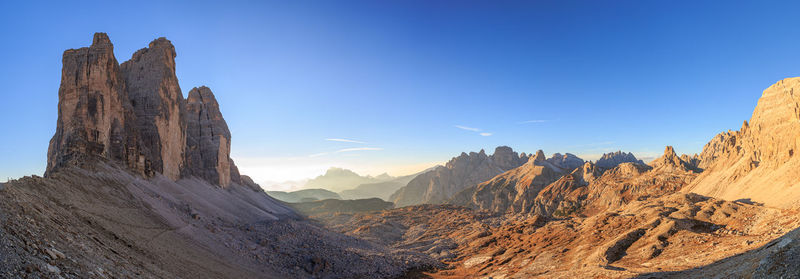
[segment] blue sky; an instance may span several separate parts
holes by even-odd
[[[497,145],[508,145],[519,151],[571,152],[592,160],[602,153],[620,149],[644,157],[656,156],[669,144],[680,153],[695,153],[716,133],[740,127],[742,121],[749,118],[763,89],[783,78],[800,75],[800,17],[795,16],[800,4],[750,1],[352,1],[228,1],[224,4],[200,1],[172,2],[50,2],[0,3],[0,98],[0,124],[5,134],[0,139],[0,180],[44,172],[47,144],[55,129],[62,51],[90,45],[93,32],[107,32],[115,46],[116,57],[121,63],[156,37],[166,36],[177,47],[177,72],[183,92],[203,84],[214,90],[233,135],[232,155],[243,171],[261,181],[294,179],[315,176],[331,166],[347,167],[365,174],[403,174],[445,161],[463,151],[492,150]]]

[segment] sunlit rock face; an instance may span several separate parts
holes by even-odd
[[[62,60],[62,76],[58,94],[58,119],[56,133],[50,141],[46,174],[64,166],[81,164],[87,157],[98,156],[125,162],[131,167],[144,171],[138,157],[136,133],[132,133],[135,125],[125,86],[118,63],[114,56],[113,45],[105,33],[96,33],[91,46],[78,49],[71,49],[64,52]]]
[[[797,171],[800,167],[800,160],[796,154],[800,145],[800,78],[788,78],[778,82],[764,90],[749,122],[745,121],[739,131],[726,131],[715,136],[704,148],[699,157],[699,167],[705,171],[685,190],[728,200],[746,199],[778,207],[791,207],[797,205],[800,198],[800,176]]]
[[[396,192],[389,198],[398,206],[403,206],[428,203],[434,204],[443,203],[449,200],[458,193],[465,189],[476,185],[504,172],[515,168],[528,161],[528,156],[520,156],[509,147],[501,146],[496,148],[492,155],[487,155],[485,151],[465,153],[453,158],[443,166],[422,174],[410,181],[407,185]]]
[[[620,151],[615,152],[603,154],[601,158],[597,160],[596,165],[601,168],[608,169],[613,168],[620,164],[628,162],[632,162],[642,164],[644,164],[644,162],[638,159],[630,152],[627,153]]]

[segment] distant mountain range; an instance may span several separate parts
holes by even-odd
[[[341,196],[334,192],[328,190],[322,189],[305,189],[301,190],[289,192],[279,191],[267,191],[266,193],[271,196],[279,200],[290,203],[307,202],[329,199],[341,199]]]
[[[350,170],[336,167],[332,167],[326,171],[326,173],[308,181],[303,187],[307,189],[318,188],[325,189],[336,192],[353,189],[362,184],[376,183],[388,181],[395,178],[384,173],[375,177],[369,176],[362,176]]]

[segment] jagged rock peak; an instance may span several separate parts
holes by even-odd
[[[672,146],[666,146],[665,150],[663,155],[655,160],[649,164],[654,169],[674,170],[685,171],[696,171],[696,169],[688,163],[682,160],[675,152]]]
[[[93,41],[91,47],[109,46],[113,47],[113,45],[110,40],[107,34],[105,33],[99,32],[94,34]]]
[[[699,169],[701,164],[701,160],[698,154],[689,155],[687,154],[682,154],[680,157],[683,161],[687,163],[693,167]]]
[[[569,171],[578,168],[584,164],[584,160],[571,153],[567,153],[563,155],[559,153],[554,153],[547,161],[565,170],[565,171]]]
[[[692,192],[728,200],[746,198],[772,206],[788,208],[795,207],[800,199],[800,194],[793,185],[797,185],[798,177],[797,166],[800,166],[800,157],[795,156],[800,148],[800,93],[800,77],[782,79],[765,89],[760,97],[749,121],[743,121],[741,130],[723,132],[714,137],[704,147],[700,155],[700,168],[704,169],[704,174],[699,176],[687,189]]]
[[[406,186],[396,191],[390,198],[398,207],[426,203],[443,203],[450,199],[456,194],[467,188],[473,187],[502,173],[516,168],[528,161],[528,157],[521,157],[508,146],[498,146],[492,155],[488,156],[483,152],[478,153],[472,152],[468,154],[463,152],[446,163],[444,167],[436,168],[420,175],[411,180]]]
[[[241,181],[236,166],[229,157],[231,141],[231,135],[227,125],[221,113],[216,99],[212,91],[208,87],[202,86],[193,88],[190,92],[185,105],[186,117],[186,132],[185,165],[182,171],[182,176],[196,176],[215,183],[225,188],[232,183]]]
[[[537,150],[536,155],[532,158],[534,162],[545,161],[546,159],[546,157],[543,151],[543,150],[539,149],[541,150]]]
[[[58,118],[56,131],[49,145],[46,176],[66,166],[84,166],[95,159],[103,159],[118,162],[139,174],[149,177],[159,173],[175,181],[185,176],[195,176],[224,187],[231,183],[240,181],[238,170],[229,156],[230,144],[230,133],[219,110],[219,106],[210,89],[203,87],[192,89],[189,102],[184,99],[175,74],[175,49],[169,40],[162,38],[152,41],[149,46],[134,53],[131,59],[120,65],[114,56],[112,43],[106,33],[95,33],[90,47],[66,50],[63,55],[62,79],[59,89]]]
[[[184,107],[184,99],[175,72],[175,50],[171,43],[162,37],[150,43],[150,47],[138,50],[129,61],[124,62],[120,66],[127,87],[127,91],[136,119],[136,123],[142,143],[141,149],[153,170],[160,173],[173,180],[180,178],[181,170],[184,163],[185,132]]]
[[[596,165],[602,168],[609,169],[614,167],[622,163],[631,162],[642,164],[644,164],[644,162],[638,159],[631,153],[627,153],[620,151],[615,151],[617,152],[607,153],[603,154],[600,159],[597,160]]]
[[[56,131],[49,145],[46,172],[46,176],[60,168],[71,165],[81,166],[90,158],[99,157],[127,162],[129,166],[135,168],[140,160],[137,150],[136,136],[129,132],[134,128],[132,116],[128,113],[130,107],[124,82],[121,77],[119,65],[114,57],[113,46],[105,33],[96,33],[90,47],[66,50],[63,54],[61,83],[58,92],[58,117]],[[143,172],[142,166],[139,171]]]

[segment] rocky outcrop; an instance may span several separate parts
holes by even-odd
[[[453,197],[456,193],[485,181],[501,173],[518,167],[528,161],[528,157],[519,155],[508,146],[501,146],[496,148],[494,153],[490,156],[483,150],[477,153],[473,152],[468,154],[464,153],[450,160],[446,165],[421,174],[412,180],[404,187],[395,192],[390,198],[398,207],[403,206],[421,204],[437,204],[446,202]]]
[[[190,90],[186,103],[186,139],[184,176],[194,176],[217,182],[221,186],[226,187],[232,182],[241,182],[238,171],[229,156],[231,140],[231,135],[227,125],[221,114],[216,98],[208,87],[204,86]]]
[[[125,162],[131,167],[144,171],[144,167],[139,155],[136,135],[132,131],[136,123],[130,114],[131,109],[127,96],[125,84],[121,77],[120,67],[114,56],[113,46],[105,33],[96,33],[91,46],[78,49],[71,49],[64,52],[62,60],[62,73],[61,84],[59,88],[58,117],[56,132],[49,144],[46,175],[56,169],[70,165],[78,165],[94,156],[98,156]]]
[[[567,153],[563,155],[559,153],[554,153],[547,161],[554,165],[559,167],[565,170],[570,171],[583,165],[584,164],[584,160],[570,153]]]
[[[475,187],[458,194],[458,200],[454,199],[452,203],[461,204],[464,200],[464,196],[468,197],[466,206],[497,212],[519,212],[528,211],[533,205],[534,199],[543,188],[559,179],[570,171],[553,164],[548,160],[540,149],[528,162],[521,166],[501,174],[485,182],[479,184]]]
[[[181,169],[183,165],[185,140],[185,122],[182,118],[184,109],[184,99],[175,72],[175,62],[176,52],[170,41],[164,38],[159,38],[150,43],[148,48],[144,48],[135,52],[130,60],[125,62],[120,66],[127,89],[127,95],[133,108],[136,118],[135,122],[140,141],[140,149],[152,169],[174,180],[180,178]]]
[[[644,164],[644,162],[638,159],[631,153],[627,153],[620,151],[615,152],[603,154],[601,158],[597,160],[596,165],[601,168],[608,169],[613,168],[622,163],[631,162],[639,163],[640,164]]]
[[[636,162],[624,162],[610,169],[603,169],[590,161],[572,170],[562,168],[545,159],[544,153],[540,151],[521,167],[508,171],[474,187],[465,190],[454,196],[450,203],[498,213],[529,214],[551,217],[566,217],[574,214],[589,215],[619,207],[639,199],[662,196],[680,191],[696,177],[698,172],[692,165],[683,161],[677,156],[672,147],[666,147],[664,155],[647,165]],[[615,154],[630,158],[626,153],[619,152]],[[614,156],[606,156],[612,160]]]
[[[701,160],[699,155],[697,154],[690,155],[686,154],[681,154],[680,159],[687,163],[692,167],[698,170],[698,171],[702,171],[702,168],[700,168]]]
[[[58,119],[56,132],[49,145],[46,177],[66,166],[80,166],[97,159],[113,161],[120,163],[136,173],[149,177],[159,173],[172,180],[177,180],[183,177],[198,177],[225,188],[232,183],[241,183],[239,172],[229,155],[231,137],[216,100],[208,87],[193,88],[188,101],[184,99],[175,72],[175,49],[169,40],[162,38],[154,40],[149,46],[134,53],[131,59],[119,65],[113,54],[113,45],[105,33],[96,33],[91,47],[64,51],[61,85],[59,89]]]
[[[800,167],[800,160],[795,154],[800,146],[800,78],[789,78],[778,82],[765,90],[760,98],[749,122],[745,121],[739,131],[727,131],[715,136],[704,148],[700,156],[700,166],[705,171],[685,190],[701,194],[729,200],[747,199],[777,207],[789,207],[796,206],[800,200],[800,176],[797,171]]]
[[[695,171],[699,172],[694,166],[686,162],[679,157],[675,152],[672,146],[666,146],[664,154],[662,156],[651,162],[648,165],[657,170],[661,170],[670,172],[679,171],[685,172],[688,171]]]
[[[519,213],[532,213],[536,215],[561,217],[566,216],[580,209],[582,200],[588,192],[586,186],[598,179],[602,173],[600,169],[593,162],[587,162],[578,168],[574,169],[571,173],[560,178],[543,189],[537,194],[531,206],[527,208],[520,208]]]

